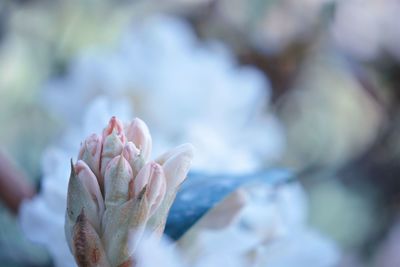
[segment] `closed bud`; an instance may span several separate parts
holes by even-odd
[[[148,186],[147,196],[149,205],[150,207],[149,216],[151,216],[159,206],[160,206],[166,192],[166,180],[163,169],[159,164],[155,163],[152,169],[152,173],[150,175],[150,180],[147,186]]]
[[[77,177],[82,183],[91,197],[94,202],[96,207],[96,211],[100,217],[101,217],[104,211],[104,203],[102,195],[96,177],[89,167],[84,161],[80,160],[79,159],[75,165],[75,172]]]
[[[105,187],[104,189],[105,195],[105,204],[106,208],[124,203],[128,200],[129,188],[129,184],[133,178],[132,171],[131,167],[127,161],[124,157],[120,155],[111,160],[105,172],[105,179],[104,183]]]
[[[91,134],[81,145],[81,146],[78,157],[79,160],[82,160],[87,163],[87,164],[99,180],[100,188],[102,188],[103,184],[103,180],[98,178],[102,177],[100,175],[100,162],[102,150],[102,138],[101,136],[96,134]]]
[[[134,180],[134,186],[133,184],[134,194],[134,198],[139,198],[145,187],[147,187],[147,189],[144,197],[146,198],[150,208],[149,213],[150,217],[160,205],[164,197],[166,190],[166,184],[164,172],[161,166],[154,162],[149,162],[141,169],[139,173]]]
[[[154,172],[159,172],[160,166],[160,165],[154,162],[150,162],[146,164],[145,164],[136,177],[135,176],[134,183],[134,197],[137,198],[139,197],[140,193],[146,185],[150,184],[151,179],[154,175]]]
[[[101,135],[92,134],[82,143],[77,162],[74,167],[71,161],[71,174],[68,187],[67,206],[65,221],[65,234],[70,249],[74,256],[78,266],[132,266],[136,265],[135,252],[142,241],[145,231],[150,231],[152,235],[161,235],[171,206],[179,186],[187,175],[193,156],[193,147],[189,144],[182,145],[164,154],[155,161],[145,163],[150,157],[152,142],[149,130],[143,121],[136,118],[125,128],[117,118],[112,117]]]
[[[103,134],[103,148],[101,156],[101,176],[104,177],[105,175],[105,171],[110,161],[117,156],[121,154],[125,143],[125,136],[123,130],[123,125],[119,120],[114,117],[112,117],[110,121],[108,126],[104,129]]]
[[[141,119],[137,118],[135,118],[128,126],[126,130],[126,134],[128,141],[129,141],[133,142],[140,151],[144,161],[147,161],[150,157],[152,146],[152,141],[151,136],[149,130],[147,126]]]
[[[115,133],[120,139],[122,143],[125,143],[125,137],[123,125],[114,115],[110,120],[108,125],[103,131],[103,139],[105,139],[105,138],[113,133]]]
[[[128,162],[132,169],[133,175],[135,177],[143,166],[144,165],[144,161],[141,155],[140,154],[140,150],[136,147],[134,143],[129,141],[125,145],[123,151],[123,155]]]

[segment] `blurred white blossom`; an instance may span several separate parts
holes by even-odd
[[[152,130],[155,142],[155,154],[172,145],[189,141],[197,148],[194,168],[215,172],[244,172],[259,169],[280,156],[282,145],[281,132],[278,122],[268,111],[269,95],[270,91],[268,82],[261,72],[251,67],[237,66],[232,54],[219,43],[201,43],[184,21],[170,17],[159,16],[146,19],[140,23],[135,23],[122,40],[120,46],[107,52],[100,50],[88,50],[72,63],[66,75],[51,82],[45,92],[48,106],[63,118],[65,123],[70,124],[76,123],[88,102],[96,96],[103,95],[112,100],[123,99],[132,107],[134,115],[143,118]]]
[[[211,210],[183,236],[176,247],[164,242],[160,244],[155,243],[150,240],[139,249],[138,260],[138,266],[156,266],[161,262],[166,266],[172,266],[215,267],[224,265],[232,267],[257,266],[292,267],[335,267],[339,260],[340,252],[335,244],[306,225],[307,211],[307,203],[302,188],[297,184],[274,187],[257,184],[242,188],[233,193]],[[155,254],[159,257],[150,257]]]

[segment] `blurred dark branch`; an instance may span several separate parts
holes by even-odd
[[[301,63],[308,47],[307,44],[298,43],[291,46],[286,49],[283,52],[276,55],[270,55],[268,56],[254,49],[250,49],[239,54],[239,59],[242,64],[255,66],[265,73],[271,82],[272,92],[272,101],[279,99],[283,95],[292,88],[293,84]]]

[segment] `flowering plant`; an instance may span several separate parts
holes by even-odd
[[[127,266],[135,263],[134,253],[145,231],[154,236],[161,236],[164,229],[167,215],[180,185],[187,175],[193,156],[193,146],[189,144],[184,144],[162,155],[154,161],[149,161],[152,145],[152,141],[149,130],[144,122],[137,118],[125,127],[116,117],[112,117],[108,125],[101,135],[93,134],[82,143],[77,162],[71,165],[71,173],[68,188],[67,205],[65,221],[65,231],[67,242],[78,266]]]

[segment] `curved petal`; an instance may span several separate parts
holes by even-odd
[[[88,165],[98,179],[100,176],[100,161],[102,150],[102,138],[101,136],[96,134],[92,134],[82,143],[81,148],[79,152],[78,158],[79,160],[83,160]],[[99,180],[100,187],[102,187],[102,181]]]
[[[126,134],[128,141],[132,141],[136,146],[136,147],[140,149],[142,157],[146,162],[150,157],[152,146],[152,139],[148,128],[146,124],[141,119],[137,118],[135,118],[128,126],[126,130]]]
[[[72,237],[72,249],[76,262],[79,267],[89,267],[102,266],[106,267],[110,266],[107,259],[106,254],[101,241],[98,234],[93,227],[86,216],[84,209],[82,209],[73,228]]]
[[[186,177],[191,165],[193,159],[194,153],[194,147],[190,144],[186,144],[178,147],[166,155],[164,164],[162,164],[166,178],[167,188],[168,191],[177,190],[177,187],[183,182]],[[161,161],[164,159],[162,157]]]

